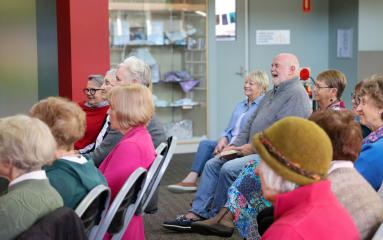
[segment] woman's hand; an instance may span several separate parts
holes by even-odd
[[[239,155],[244,156],[250,155],[255,153],[255,152],[251,144],[245,144],[243,145],[238,147],[232,146],[231,147],[232,150],[235,150],[239,152]]]
[[[226,146],[228,145],[228,141],[226,137],[222,137],[218,142],[214,150],[213,154],[215,155],[223,151]]]

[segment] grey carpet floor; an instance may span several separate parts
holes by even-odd
[[[178,154],[173,156],[173,158],[160,184],[159,201],[158,205],[159,209],[157,213],[148,215],[144,215],[145,235],[146,240],[178,240],[176,239],[185,240],[192,240],[207,239],[211,240],[224,239],[219,237],[209,236],[205,236],[193,233],[179,233],[168,230],[162,227],[162,221],[171,220],[175,219],[176,215],[183,214],[187,212],[193,199],[194,193],[182,194],[176,194],[172,193],[167,190],[167,185],[176,183],[183,179],[190,170],[193,160],[195,154]],[[236,231],[230,239],[242,239]]]

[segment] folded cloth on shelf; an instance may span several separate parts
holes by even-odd
[[[179,82],[189,80],[193,80],[191,75],[190,74],[190,73],[185,70],[181,71],[172,71],[165,73],[165,76],[164,81],[167,82]]]
[[[190,92],[193,88],[199,84],[199,81],[197,80],[186,80],[188,81],[183,81],[179,82],[180,85],[183,91],[187,93],[188,92]]]

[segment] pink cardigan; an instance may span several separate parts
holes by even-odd
[[[275,221],[263,235],[262,240],[271,239],[275,240],[280,239],[299,240],[303,239],[318,240],[329,240],[333,239],[356,240],[360,238],[355,224],[350,214],[345,210],[331,191],[330,182],[326,180],[315,183],[299,187],[293,191],[277,195],[275,203],[274,210]]]
[[[128,177],[139,167],[149,168],[155,158],[155,150],[150,136],[147,130],[144,126],[137,126],[128,131],[103,161],[99,168],[105,177],[111,190],[112,196],[112,202],[113,200]],[[144,226],[141,216],[134,216],[129,225],[122,239],[144,239]]]

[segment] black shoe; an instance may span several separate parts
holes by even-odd
[[[206,221],[204,221],[200,222],[192,223],[191,230],[193,232],[204,235],[211,235],[223,237],[230,237],[233,235],[234,229],[235,228],[225,226],[221,224],[217,223],[212,224],[208,224],[204,223]]]
[[[167,229],[176,231],[181,232],[191,232],[191,227],[192,223],[198,221],[203,220],[201,219],[189,219],[184,216],[186,215],[179,215],[175,220],[169,221],[165,221],[162,225],[163,227]]]

